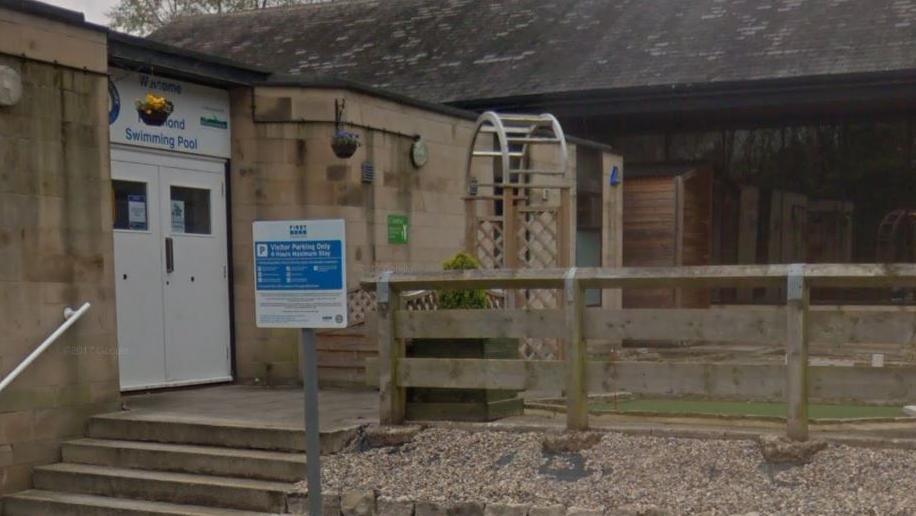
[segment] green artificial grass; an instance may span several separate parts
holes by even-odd
[[[594,412],[649,412],[663,414],[685,414],[755,416],[774,417],[786,417],[786,408],[784,403],[709,401],[665,399],[632,399],[615,402],[605,402],[590,404],[590,410]],[[839,405],[809,404],[809,417],[816,419],[844,419],[904,417],[901,406]]]

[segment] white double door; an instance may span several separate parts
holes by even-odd
[[[231,380],[228,266],[224,161],[184,157],[161,153],[112,148],[112,181],[116,296],[121,388],[129,390],[197,384]]]

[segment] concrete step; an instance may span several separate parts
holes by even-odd
[[[164,443],[84,438],[64,443],[62,447],[63,462],[72,463],[158,471],[165,471],[288,482],[295,482],[306,477],[306,459],[304,453],[297,453]]]
[[[223,508],[217,509],[197,506],[138,500],[122,499],[91,495],[38,490],[29,490],[5,497],[3,501],[3,516],[30,516],[45,515],[68,516],[222,516],[267,516],[271,513],[232,510]]]
[[[275,513],[286,513],[289,506],[301,507],[304,503],[305,493],[297,493],[293,484],[260,480],[119,468],[80,464],[61,463],[34,468],[33,481],[35,488],[43,490],[85,494],[209,507]]]
[[[255,427],[249,422],[237,422],[228,420],[172,416],[154,412],[127,411],[92,417],[89,422],[87,436],[91,438],[183,444],[237,448],[300,452],[305,450],[304,428],[284,427],[265,425]],[[321,454],[339,453],[356,435],[357,427],[321,432]]]

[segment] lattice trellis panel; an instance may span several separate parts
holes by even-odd
[[[376,305],[375,292],[360,288],[348,291],[348,310],[349,314],[348,323],[351,326],[363,323],[366,319],[368,313],[376,310]]]
[[[365,322],[368,314],[377,310],[376,295],[374,291],[368,291],[362,288],[348,291],[349,326],[354,326]],[[438,310],[438,296],[436,291],[422,290],[402,294],[405,309],[411,311]],[[487,309],[500,309],[505,308],[506,304],[505,292],[501,290],[486,290]]]
[[[518,260],[523,267],[535,269],[557,267],[559,263],[559,208],[546,206],[525,208],[519,211],[518,248]],[[554,360],[560,358],[561,342],[557,339],[531,337],[520,340],[520,353],[524,358],[534,360]],[[532,289],[520,291],[518,304],[527,309],[553,309],[559,306],[559,296],[556,290]]]
[[[559,244],[559,209],[554,207],[545,208],[530,208],[520,212],[519,217],[520,221],[517,238],[519,243],[518,256],[519,261],[526,268],[549,268],[558,266]]]
[[[560,359],[561,343],[560,339],[529,337],[520,339],[519,347],[522,357],[531,360],[553,360]],[[560,302],[558,291],[543,289],[531,289],[519,291],[520,304],[525,308],[534,310],[541,309],[550,309],[557,308]]]
[[[502,221],[496,218],[479,219],[477,230],[476,255],[481,264],[483,269],[494,269],[502,267],[503,253],[503,226]]]

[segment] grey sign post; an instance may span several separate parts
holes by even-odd
[[[320,440],[317,355],[315,333],[313,329],[301,329],[303,373],[305,427],[309,510],[311,515],[322,515],[320,460]]]
[[[317,354],[315,328],[347,328],[346,257],[345,224],[343,220],[289,220],[284,221],[258,221],[253,224],[256,320],[258,328],[295,328],[301,330],[308,492],[310,514],[317,516],[322,513],[320,462],[320,439]]]

